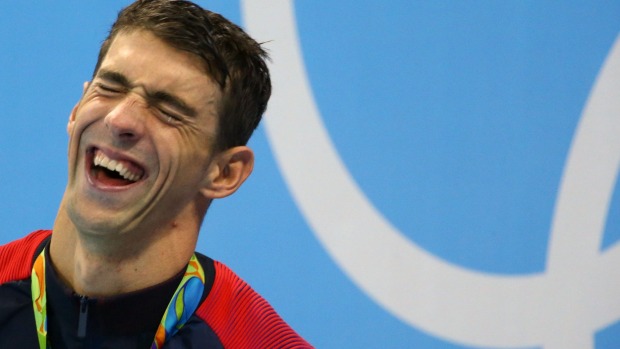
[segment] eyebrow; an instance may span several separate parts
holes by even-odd
[[[198,111],[180,98],[168,92],[159,90],[154,91],[150,91],[145,88],[147,102],[152,105],[166,104],[186,115],[190,117],[195,117]],[[128,89],[135,87],[126,76],[118,72],[104,69],[100,69],[99,73],[95,76],[107,81],[121,86]]]
[[[102,69],[100,69],[96,76],[96,78],[100,78],[109,82],[111,82],[122,86],[126,88],[130,88],[133,87],[126,76],[118,72]]]

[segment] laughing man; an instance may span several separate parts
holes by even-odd
[[[213,199],[222,198],[234,193],[252,172],[253,152],[246,144],[266,108],[271,90],[265,50],[238,27],[222,17],[187,1],[141,0],[123,9],[101,48],[92,80],[84,84],[82,96],[71,112],[67,128],[69,136],[68,182],[52,231],[36,231],[22,239],[0,247],[0,348],[145,348],[310,348],[308,344],[277,315],[271,306],[226,266],[194,251],[202,221]]]

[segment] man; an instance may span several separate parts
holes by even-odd
[[[201,223],[212,200],[233,194],[249,175],[253,166],[253,154],[246,144],[264,112],[271,90],[264,49],[239,28],[222,17],[185,1],[139,0],[122,11],[101,48],[92,81],[84,84],[82,97],[71,112],[68,124],[69,141],[68,182],[52,231],[39,231],[0,248],[0,348],[306,348],[310,346],[285,323],[265,301],[224,265],[194,252]]]

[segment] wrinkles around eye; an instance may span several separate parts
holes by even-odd
[[[183,119],[178,113],[173,111],[169,111],[169,107],[158,105],[149,100],[150,108],[163,122],[170,124],[181,121]],[[122,87],[115,86],[113,85],[100,82],[95,82],[94,84],[95,92],[100,95],[106,97],[115,97],[127,93],[127,89]]]

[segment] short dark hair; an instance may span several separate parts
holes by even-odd
[[[147,30],[174,48],[194,54],[204,62],[206,73],[218,83],[222,91],[222,99],[218,108],[218,127],[215,148],[222,150],[239,145],[245,145],[258,125],[266,108],[271,92],[270,76],[266,62],[269,58],[262,46],[249,36],[239,27],[219,14],[206,10],[191,2],[183,0],[138,0],[121,10],[107,37],[101,46],[94,74],[96,74],[114,39],[119,33],[135,30]]]

